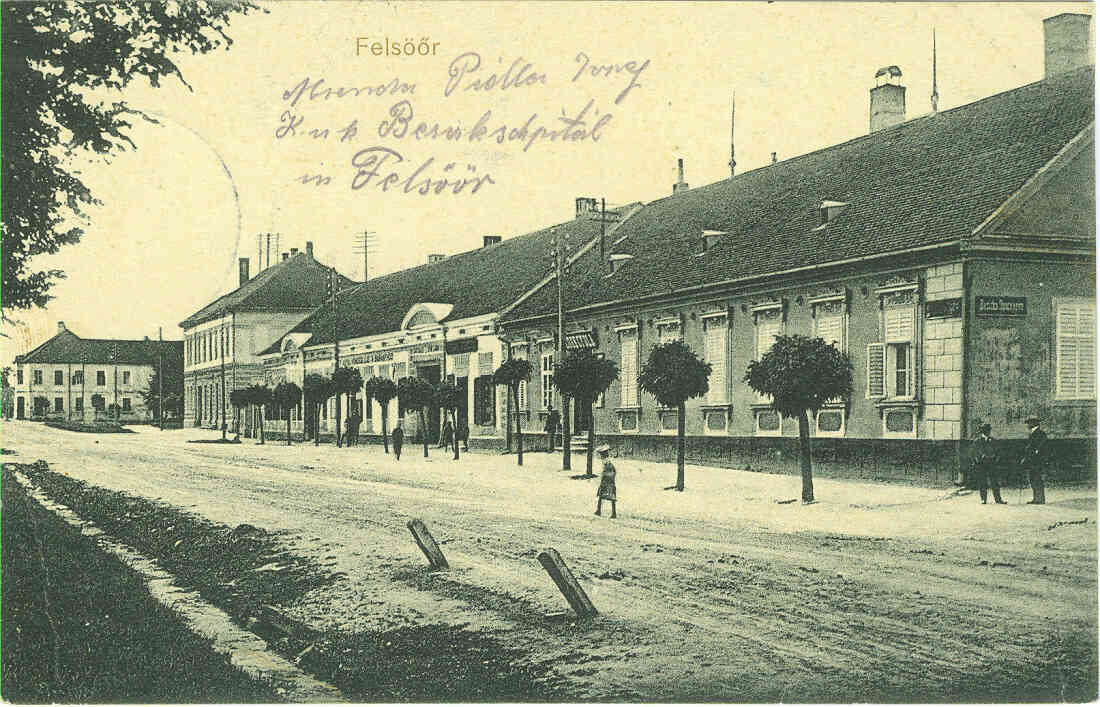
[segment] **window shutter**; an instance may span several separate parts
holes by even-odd
[[[915,309],[907,307],[908,308],[890,309],[885,310],[885,325],[886,343],[904,343],[911,342],[914,337]]]
[[[885,396],[885,343],[872,343],[867,346],[867,390],[866,395],[867,399],[876,398],[881,398]]]
[[[1095,306],[1090,303],[1068,303],[1059,303],[1057,310],[1057,323],[1056,396],[1063,398],[1093,398],[1096,392],[1096,377]]]
[[[631,329],[620,332],[621,354],[621,394],[620,407],[635,407],[637,403],[637,345],[636,330]]]
[[[712,365],[712,370],[707,397],[708,404],[721,404],[727,402],[727,392],[726,371],[727,365],[726,356],[727,326],[725,317],[704,320],[705,336],[705,360]]]
[[[834,345],[839,350],[843,350],[843,318],[835,316],[817,318],[817,336],[821,338],[827,343]]]

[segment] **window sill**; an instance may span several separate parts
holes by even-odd
[[[1055,398],[1050,401],[1051,406],[1058,407],[1092,407],[1096,405],[1097,400],[1096,396],[1091,398]]]
[[[919,410],[922,405],[922,401],[917,399],[907,398],[899,398],[895,399],[879,399],[873,404],[881,411],[886,408],[901,408]]]
[[[705,403],[700,406],[700,408],[703,412],[722,411],[729,412],[732,406],[728,403]]]
[[[759,411],[770,410],[774,409],[772,402],[757,402],[749,405],[750,408],[754,413]]]
[[[629,406],[625,407],[615,407],[615,413],[634,412],[640,414],[641,412],[641,406]]]

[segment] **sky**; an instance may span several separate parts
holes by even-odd
[[[930,112],[933,29],[936,37],[939,108],[945,110],[1043,78],[1043,18],[1065,12],[1091,13],[1090,3],[392,3],[288,0],[232,21],[230,49],[175,58],[188,85],[170,78],[159,89],[134,82],[121,97],[159,121],[136,124],[130,135],[138,149],[75,165],[101,204],[86,210],[82,242],[33,263],[67,271],[47,309],[13,313],[19,324],[0,329],[0,359],[6,362],[54,335],[59,320],[80,336],[91,338],[181,338],[180,321],[238,285],[238,258],[248,257],[253,276],[263,265],[256,250],[258,234],[278,233],[281,252],[313,242],[316,258],[358,281],[365,276],[356,238],[373,231],[369,256],[371,277],[425,263],[430,253],[454,254],[481,246],[483,235],[511,237],[574,218],[574,198],[591,195],[615,205],[670,195],[681,158],[689,185],[700,186],[729,177],[731,103],[736,103],[734,138],[738,173],[802,154],[866,134],[873,76],[880,66],[900,66],[910,119]],[[409,41],[431,52],[387,57],[384,45]],[[538,129],[561,131],[570,139],[534,137]],[[419,193],[424,179],[431,179],[429,194]]]

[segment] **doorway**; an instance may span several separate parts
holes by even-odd
[[[17,400],[17,414],[16,412],[17,419],[25,419],[25,400],[21,395]]]
[[[429,443],[435,443],[439,440],[441,422],[440,409],[433,405],[428,407],[426,418],[428,438]],[[417,368],[417,376],[434,386],[441,380],[441,370],[439,364],[431,365],[421,366]]]

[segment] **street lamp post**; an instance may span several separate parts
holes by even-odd
[[[559,364],[564,360],[565,352],[564,325],[564,276],[568,269],[569,240],[568,235],[562,233],[561,237],[554,236],[551,240],[552,254],[557,284],[557,360]],[[571,470],[571,437],[570,414],[570,398],[563,393],[561,397],[562,421],[563,470]]]

